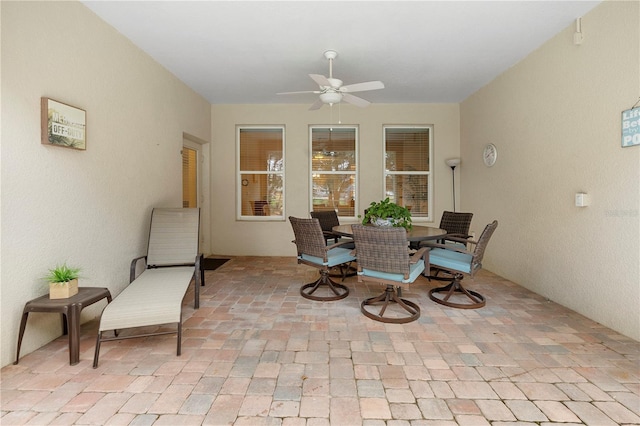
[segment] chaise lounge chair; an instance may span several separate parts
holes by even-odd
[[[177,333],[177,355],[181,355],[182,313],[182,302],[191,282],[195,280],[194,299],[194,308],[199,309],[199,287],[204,284],[203,257],[198,248],[199,236],[199,208],[154,208],[152,214],[147,255],[132,260],[130,270],[130,283],[104,310],[101,316],[95,350],[93,368],[97,368],[101,343],[108,341]],[[141,334],[118,336],[119,332],[124,329],[164,325],[174,323],[177,327],[176,331],[163,331]],[[114,337],[104,337],[105,331],[114,331]]]

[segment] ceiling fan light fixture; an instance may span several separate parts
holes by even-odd
[[[289,94],[310,93],[319,94],[319,98],[312,104],[309,110],[315,110],[319,109],[325,104],[331,105],[336,104],[340,105],[343,102],[360,107],[364,107],[369,106],[370,102],[351,93],[358,92],[383,89],[385,85],[380,81],[370,81],[343,86],[343,81],[333,77],[333,61],[337,56],[337,51],[329,50],[324,53],[325,58],[329,60],[329,78],[319,74],[309,74],[309,76],[318,86],[320,90],[289,92],[281,92],[277,94]]]
[[[342,94],[337,92],[328,92],[320,94],[320,98],[324,104],[333,104],[340,103],[342,99]]]

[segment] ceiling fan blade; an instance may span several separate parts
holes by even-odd
[[[331,87],[331,83],[330,82],[325,76],[316,74],[309,74],[309,75],[318,85],[322,87],[325,86]]]
[[[341,87],[339,91],[346,92],[356,92],[373,90],[384,89],[384,84],[380,81],[369,81],[371,82],[366,82],[353,84]]]
[[[309,93],[318,94],[322,92],[318,91],[293,91],[291,92],[283,92],[277,93],[277,95],[281,95],[298,94],[305,94]]]
[[[313,110],[317,110],[321,108],[324,104],[321,99],[319,99],[314,102],[309,109],[310,111]]]
[[[366,100],[356,96],[347,93],[343,93],[343,100],[359,107],[366,107],[370,105],[370,102]]]

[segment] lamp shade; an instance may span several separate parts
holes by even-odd
[[[453,168],[459,165],[461,161],[460,158],[450,158],[445,161],[448,166]]]
[[[320,99],[321,99],[323,103],[329,104],[333,104],[341,102],[342,98],[342,94],[337,92],[328,92],[320,94]]]

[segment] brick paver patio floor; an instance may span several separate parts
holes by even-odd
[[[310,301],[299,296],[300,285],[314,280],[318,271],[287,257],[235,257],[215,271],[207,271],[207,286],[201,291],[201,307],[194,312],[191,293],[185,298],[182,356],[175,356],[175,336],[162,336],[103,343],[98,369],[92,369],[97,320],[82,326],[81,359],[78,365],[69,366],[66,337],[59,338],[1,370],[1,425],[254,425],[312,426],[321,425],[411,426],[434,425],[511,425],[582,424],[595,426],[640,424],[640,343],[607,328],[489,272],[481,271],[474,281],[465,278],[466,285],[487,297],[486,307],[474,310],[447,308],[431,301],[426,291],[439,284],[422,277],[402,295],[422,308],[420,320],[407,324],[385,324],[366,318],[360,311],[360,301],[383,291],[381,286],[359,284],[354,276],[344,280],[351,293],[346,299],[332,302]]]

